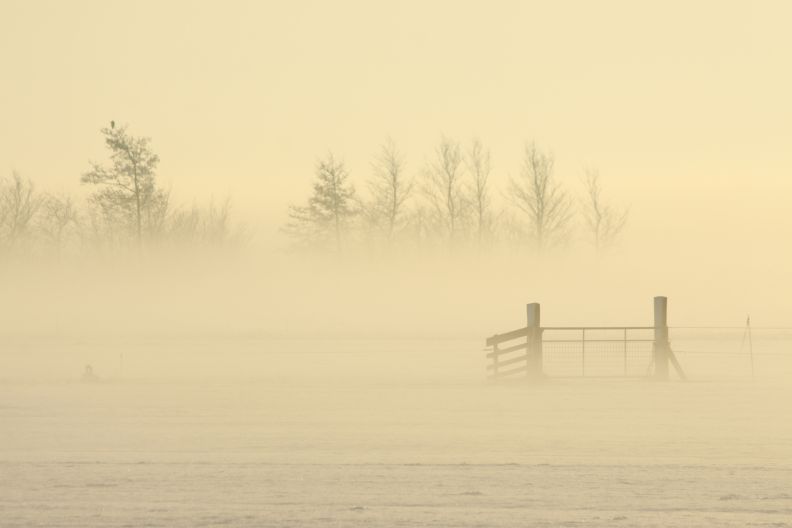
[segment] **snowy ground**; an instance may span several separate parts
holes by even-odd
[[[479,341],[237,341],[155,341],[122,345],[73,342],[56,346],[57,341],[29,345],[6,343],[0,367],[0,527],[27,526],[575,526],[792,526],[792,385],[782,343],[775,347],[775,355],[760,356],[757,382],[733,373],[746,365],[744,356],[720,374],[705,371],[705,355],[684,359],[694,380],[690,382],[661,384],[643,381],[556,381],[534,386],[517,383],[494,385],[483,382],[483,357]],[[84,363],[91,363],[105,381],[89,385],[77,382]]]

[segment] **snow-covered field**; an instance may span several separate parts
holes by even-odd
[[[490,384],[484,381],[481,341],[186,340],[182,339],[123,342],[52,341],[4,343],[0,369],[0,527],[29,526],[483,526],[792,526],[792,378],[784,352],[789,343],[759,344],[756,382],[745,375],[745,356],[722,362],[718,372],[710,354],[679,356],[693,379],[689,383],[633,381],[560,380],[532,386],[522,383]],[[80,384],[79,377],[85,363],[91,363],[104,381]]]

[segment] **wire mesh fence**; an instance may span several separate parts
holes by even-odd
[[[691,380],[721,379],[766,379],[792,376],[792,328],[702,327],[670,327],[669,332],[671,349]],[[542,328],[543,374],[548,377],[571,378],[618,377],[639,378],[651,376],[653,366],[654,328],[603,328],[589,327],[585,328]],[[508,373],[507,369],[517,369],[515,375],[525,375],[526,347],[523,339],[518,337],[510,347],[515,351],[501,359],[501,373]]]
[[[672,350],[691,379],[746,378],[767,378],[792,376],[792,328],[702,327],[671,327],[669,331]],[[653,329],[551,329],[543,329],[542,351],[545,375],[552,377],[645,377],[651,374],[653,351]]]
[[[647,376],[651,369],[653,345],[652,329],[640,328],[547,328],[543,330],[542,347],[544,374],[551,377],[640,377]]]
[[[792,328],[746,327],[690,327],[680,326],[670,328],[671,347],[688,374],[694,379],[737,378],[750,378],[765,379],[792,375]]]

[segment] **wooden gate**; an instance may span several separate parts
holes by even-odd
[[[564,327],[542,327],[540,323],[540,305],[536,303],[527,304],[527,323],[526,327],[487,338],[488,375],[492,379],[510,378],[519,375],[532,379],[547,377],[650,377],[661,380],[667,380],[669,376],[669,363],[673,365],[680,378],[685,379],[685,375],[670,347],[667,322],[667,299],[663,297],[654,297],[654,326]]]

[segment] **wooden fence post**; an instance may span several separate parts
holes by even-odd
[[[540,378],[543,374],[542,337],[541,332],[540,307],[540,303],[529,303],[526,307],[528,334],[527,337],[527,378]]]
[[[665,381],[669,379],[669,353],[670,347],[667,320],[667,297],[657,295],[654,299],[654,348],[653,352],[654,368],[654,379]]]

